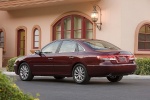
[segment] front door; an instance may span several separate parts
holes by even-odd
[[[55,41],[47,45],[41,50],[41,54],[36,57],[29,62],[32,63],[32,71],[34,74],[41,75],[53,75],[54,73],[54,65],[53,67],[54,58],[56,54],[56,52],[61,42],[62,41],[56,41],[55,43]]]
[[[25,30],[24,29],[20,29],[19,31],[18,29],[17,38],[17,56],[21,56],[25,55]]]

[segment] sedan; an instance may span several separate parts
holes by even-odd
[[[60,40],[56,40],[50,43],[44,47],[40,50],[35,51],[35,53],[31,55],[20,57],[16,60],[14,65],[15,73],[20,76],[20,79],[24,81],[28,81],[32,80],[34,76],[52,76],[56,79],[63,79],[66,77],[73,77],[73,79],[76,83],[80,84],[84,84],[88,83],[91,77],[107,77],[107,79],[111,82],[116,82],[120,81],[123,77],[125,75],[133,74],[136,69],[135,57],[134,56],[131,52],[121,50],[121,49],[116,46],[112,44],[102,40],[90,39],[62,39]]]

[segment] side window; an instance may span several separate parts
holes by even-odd
[[[59,53],[71,52],[75,52],[76,50],[76,43],[73,41],[63,41],[63,42],[60,49]]]
[[[78,50],[79,52],[83,52],[84,50],[84,48],[78,44]]]
[[[4,49],[4,32],[2,31],[0,31],[0,47],[3,47]]]
[[[61,42],[62,41],[59,41],[51,43],[42,49],[42,52],[45,53],[55,53],[58,47]]]
[[[32,30],[32,49],[40,49],[41,47],[41,29],[39,25],[35,25]]]
[[[39,44],[40,40],[39,42],[40,38],[40,33],[38,29],[36,29],[38,28],[34,29],[33,38],[33,47],[34,49],[38,49],[39,48]]]
[[[138,40],[138,50],[141,51],[150,51],[150,25],[148,24],[146,24],[142,26],[139,31]]]

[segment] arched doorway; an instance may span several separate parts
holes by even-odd
[[[21,56],[25,55],[25,40],[26,42],[25,35],[25,30],[23,29],[19,29],[17,32],[17,56]]]
[[[71,14],[73,15],[68,15],[61,18],[53,25],[53,40],[62,39],[78,38],[87,39],[93,39],[94,35],[93,37],[93,24],[90,20],[83,16],[75,14]]]

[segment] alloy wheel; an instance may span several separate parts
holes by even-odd
[[[23,80],[27,79],[29,75],[29,70],[27,66],[25,65],[23,65],[20,69],[20,75]]]
[[[76,83],[81,84],[85,84],[89,82],[90,78],[86,70],[85,66],[81,64],[76,64],[78,65],[75,65],[73,72],[73,78]]]
[[[83,81],[85,77],[85,73],[84,69],[80,66],[76,67],[76,68],[74,72],[74,74],[76,81],[81,82]]]
[[[32,75],[29,67],[27,63],[22,63],[20,66],[19,75],[21,80],[26,81],[32,80],[34,76]]]

